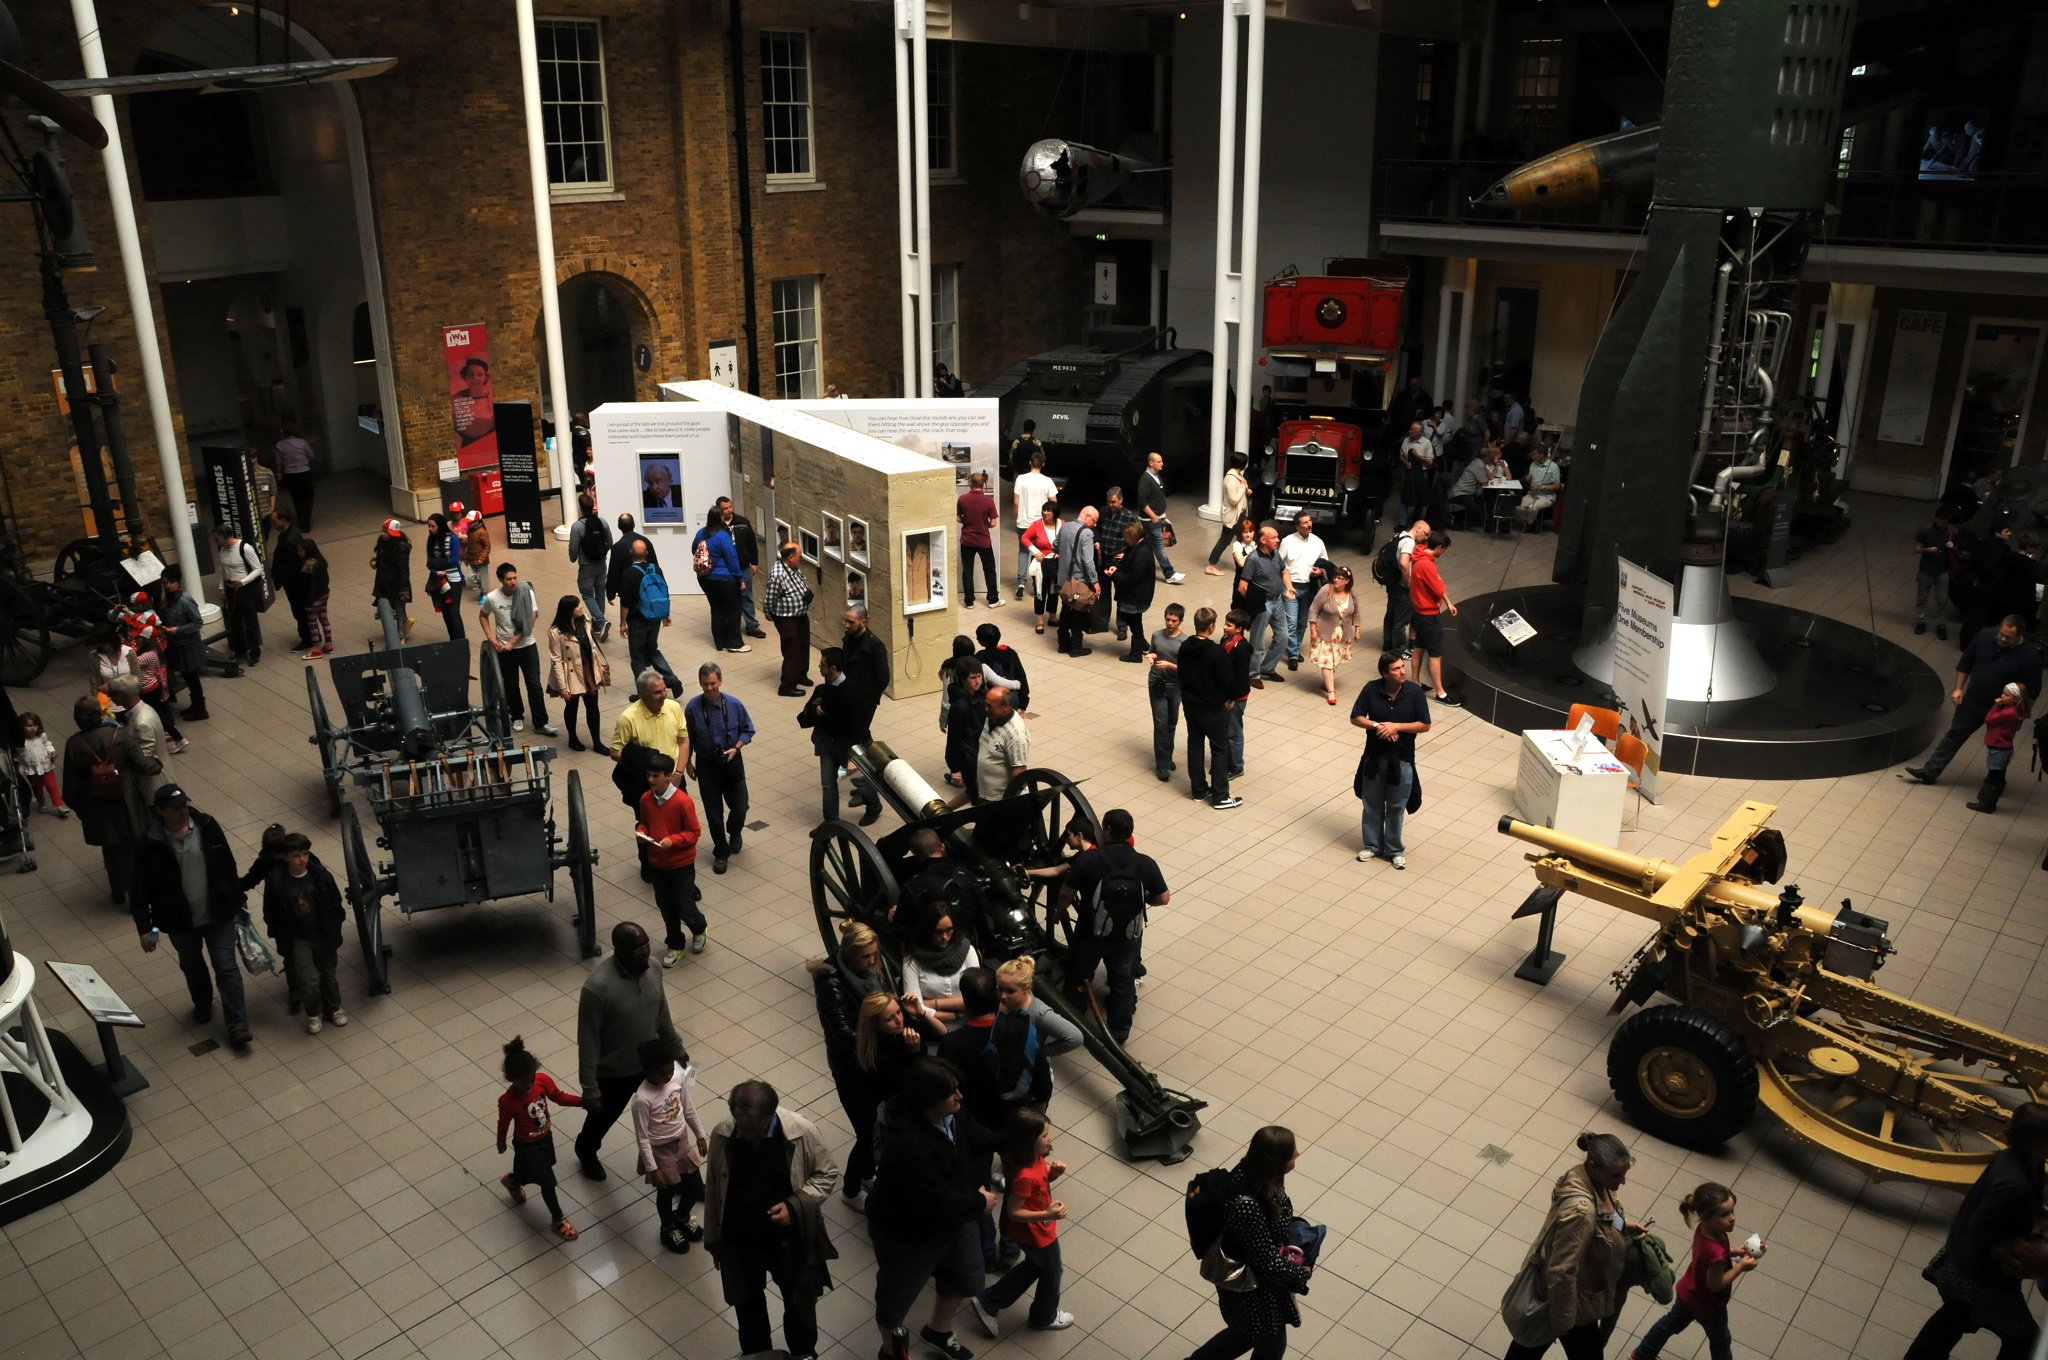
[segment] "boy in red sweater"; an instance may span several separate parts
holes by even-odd
[[[708,924],[696,902],[695,868],[696,848],[702,831],[691,797],[676,785],[674,758],[663,753],[646,758],[649,789],[640,799],[636,838],[648,846],[648,866],[656,901],[666,927],[664,968],[673,968],[683,961],[686,944],[689,953],[702,954],[708,942]],[[684,927],[690,932],[686,943]]]

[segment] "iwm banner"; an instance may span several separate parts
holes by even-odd
[[[1654,803],[1657,799],[1657,779],[1660,771],[1671,648],[1674,635],[1675,593],[1671,584],[1626,558],[1618,558],[1619,584],[1615,634],[1613,684],[1622,733],[1642,741],[1646,749],[1640,780],[1642,795]]]
[[[493,398],[493,381],[486,323],[481,322],[443,327],[443,343],[457,445],[457,458],[462,471],[491,466],[499,461]]]

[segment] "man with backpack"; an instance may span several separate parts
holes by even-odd
[[[1107,1029],[1120,1044],[1129,1040],[1137,1002],[1136,979],[1140,965],[1143,928],[1149,906],[1166,906],[1171,894],[1155,859],[1134,850],[1134,821],[1129,811],[1119,808],[1108,811],[1102,819],[1102,846],[1077,855],[1064,879],[1061,894],[1062,911],[1071,906],[1080,912],[1073,935],[1076,955],[1073,977],[1077,985],[1091,985],[1097,961],[1106,967],[1108,980]]]
[[[654,556],[651,543],[636,534],[631,537],[629,554],[612,588],[620,606],[620,620],[626,631],[630,666],[635,675],[650,668],[658,672],[671,692],[680,691],[680,683],[659,648],[659,632],[672,624],[670,592],[666,578]]]
[[[570,529],[568,548],[569,559],[577,566],[577,592],[583,601],[597,639],[603,641],[610,629],[606,601],[606,590],[613,538],[609,528],[597,513],[594,498],[586,492],[578,497],[580,516]]]
[[[1432,528],[1426,519],[1418,519],[1405,530],[1396,533],[1376,552],[1371,565],[1372,579],[1386,590],[1387,602],[1383,624],[1383,651],[1400,653],[1405,657],[1409,651],[1408,631],[1414,615],[1411,593],[1413,555],[1416,543],[1426,538]]]

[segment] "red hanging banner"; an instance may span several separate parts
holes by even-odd
[[[466,471],[498,464],[498,450],[493,406],[494,389],[486,323],[477,323],[443,327],[444,348],[460,469]]]

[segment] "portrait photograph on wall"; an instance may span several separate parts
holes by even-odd
[[[843,535],[843,524],[840,517],[827,513],[822,513],[822,540],[823,556],[833,560],[842,560],[844,556]]]
[[[869,566],[869,529],[866,521],[849,516],[846,522],[846,553],[848,562],[863,567]]]
[[[866,604],[866,574],[849,567],[846,576],[846,600],[848,605]]]
[[[804,562],[811,565],[817,565],[820,560],[820,542],[818,536],[807,529],[799,531],[797,540],[799,544],[801,557]]]
[[[779,520],[774,521],[775,535],[775,543],[778,555],[780,546],[793,541],[791,526],[787,522]]]
[[[903,613],[913,615],[943,609],[947,605],[944,573],[947,560],[947,531],[943,527],[905,532],[902,537],[903,563]]]
[[[679,454],[670,452],[642,452],[639,456],[641,491],[642,522],[650,525],[681,524],[684,518]]]

